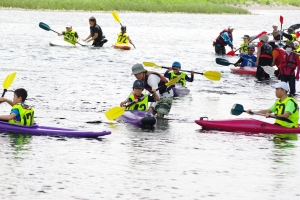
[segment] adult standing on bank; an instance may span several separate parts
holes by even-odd
[[[92,16],[92,17],[89,18],[90,30],[90,35],[83,41],[89,42],[93,40],[93,44],[92,45],[96,47],[102,47],[105,42],[106,44],[107,40],[103,34],[101,27],[97,24],[96,19],[96,18]]]
[[[160,101],[151,103],[149,110],[151,112],[155,114],[157,113],[157,117],[159,118],[163,118],[164,116],[169,114],[172,105],[173,99],[173,95],[174,97],[173,91],[170,86],[168,88],[164,85],[168,82],[166,78],[160,74],[156,72],[150,71],[145,70],[142,64],[134,64],[132,68],[132,75],[135,75],[136,79],[144,81],[145,85],[145,89],[152,93],[152,91],[158,89],[159,87],[159,93]],[[126,101],[120,103],[121,108],[126,102]]]
[[[225,45],[226,47],[227,45],[231,47],[231,50],[233,50],[233,38],[232,33],[234,29],[234,27],[233,26],[229,26],[228,29],[224,29],[219,35],[213,43],[213,45],[215,48],[215,53],[219,55],[225,55],[226,53]]]

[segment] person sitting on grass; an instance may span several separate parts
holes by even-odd
[[[174,79],[182,74],[183,74],[182,78],[178,81],[178,85],[179,84],[183,86],[186,86],[186,81],[191,82],[193,82],[194,76],[194,71],[191,71],[191,78],[186,75],[186,73],[182,72],[180,72],[181,66],[180,62],[175,61],[172,65],[172,68],[170,68],[165,72],[164,77],[168,78],[170,80]],[[174,70],[171,72],[169,71]]]
[[[131,94],[126,102],[130,104],[127,104],[126,110],[140,110],[144,111],[148,110],[148,102],[155,102],[161,100],[156,92],[156,90],[152,90],[152,92],[153,96],[149,96],[145,94],[141,94],[144,89],[144,82],[141,80],[136,80],[133,85],[133,94]],[[152,112],[153,112],[151,108],[149,111]],[[131,105],[132,103],[132,107]]]
[[[256,60],[257,59],[255,55],[252,54],[255,52],[255,47],[253,45],[249,45],[248,48],[247,54],[243,54],[240,58],[234,65],[234,66],[247,67],[245,66],[250,67],[257,67],[255,66]]]
[[[0,120],[8,121],[9,123],[14,124],[29,126],[32,126],[34,122],[34,109],[30,106],[24,103],[27,97],[27,92],[24,88],[20,88],[16,90],[15,89],[14,94],[13,101],[6,99],[7,98],[0,97],[0,102],[6,102],[12,106],[11,113],[8,115],[0,115]]]

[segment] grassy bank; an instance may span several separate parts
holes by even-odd
[[[98,11],[127,10],[130,11],[153,12],[175,12],[198,13],[229,13],[246,14],[250,13],[245,9],[237,8],[218,3],[216,5],[216,1],[204,0],[100,0],[35,0],[0,0],[0,6],[4,7],[8,7],[28,9],[39,9],[62,10],[75,10]]]

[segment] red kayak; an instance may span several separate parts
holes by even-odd
[[[209,120],[205,117],[201,117],[200,120],[195,120],[195,121],[198,125],[202,126],[202,129],[216,130],[220,131],[235,132],[241,132],[262,133],[275,134],[282,133],[300,133],[300,128],[287,128],[277,125],[272,124],[258,120],[254,119],[238,119],[216,120]],[[203,120],[206,118],[207,120]]]
[[[239,68],[241,67],[234,67],[230,68],[231,71],[236,74],[244,74],[251,75],[255,76],[256,74],[256,69],[258,68],[254,67],[245,67]]]

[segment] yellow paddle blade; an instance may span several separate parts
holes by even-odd
[[[7,89],[7,84],[9,80],[9,78],[11,74],[7,75],[7,76],[4,81],[3,84],[3,88],[6,89]]]
[[[120,19],[116,11],[113,11],[112,14],[115,20],[119,23],[121,23],[120,20]]]
[[[164,85],[169,86],[174,85],[176,83],[181,79],[183,74],[181,74],[181,75],[171,80],[167,83]]]
[[[221,73],[220,72],[212,71],[207,71],[202,74],[207,78],[211,80],[218,81],[221,79]]]
[[[151,67],[162,68],[162,66],[160,66],[152,62],[143,62],[143,65],[147,67]]]
[[[15,77],[17,72],[13,72],[13,73],[7,76],[3,83],[3,87],[4,89],[8,89],[8,88],[12,83]]]
[[[110,120],[113,120],[118,118],[123,115],[125,111],[125,107],[121,107],[115,106],[117,107],[114,107],[105,112],[105,116]]]

